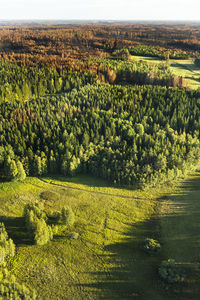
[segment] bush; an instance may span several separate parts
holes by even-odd
[[[156,240],[150,238],[146,238],[143,243],[143,250],[147,253],[151,255],[153,255],[159,252],[161,248],[161,247],[160,243]]]
[[[72,232],[70,235],[69,239],[72,240],[77,240],[79,237],[79,233],[75,232]]]
[[[163,280],[167,281],[169,283],[181,282],[184,281],[185,277],[178,267],[177,266],[174,259],[163,260],[159,268],[159,274]]]
[[[73,212],[71,208],[69,208],[63,207],[61,214],[61,220],[63,223],[64,224],[70,226],[72,226],[73,225],[75,221],[75,217]]]
[[[44,191],[40,194],[40,198],[44,200],[53,202],[57,200],[59,195],[55,192],[51,191]]]

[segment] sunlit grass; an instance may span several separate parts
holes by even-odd
[[[136,56],[131,56],[131,59],[135,61],[141,61],[149,63],[153,63],[156,64],[161,63],[165,64],[168,63],[172,71],[175,75],[184,77],[187,81],[187,85],[189,88],[196,89],[200,87],[200,68],[195,65],[194,63],[194,59],[181,60],[177,59],[171,59],[167,62],[158,58],[154,57]]]
[[[151,217],[157,214],[161,199],[164,195],[173,194],[172,199],[179,193],[182,198],[187,192],[173,185],[168,185],[144,191],[111,186],[105,181],[89,176],[81,175],[74,178],[52,177],[39,179],[35,178],[27,178],[24,183],[0,183],[0,206],[1,214],[10,235],[17,245],[17,254],[14,259],[9,262],[9,268],[16,276],[18,281],[23,282],[28,286],[35,288],[41,298],[48,299],[98,299],[102,298],[111,299],[142,299],[167,300],[175,294],[172,286],[166,294],[165,287],[159,278],[157,270],[161,260],[169,256],[175,257],[180,262],[177,258],[174,243],[183,242],[187,232],[177,238],[181,226],[189,227],[189,223],[180,220],[179,225],[175,226],[168,222],[166,216],[173,214],[175,209],[178,218],[184,217],[184,201],[175,201],[169,198],[162,207],[161,213],[162,235],[162,243],[165,247],[158,256],[151,257],[142,251],[141,244],[144,238],[149,237],[160,239],[160,221]],[[63,206],[68,206],[72,208],[76,217],[75,225],[67,230],[78,232],[80,237],[78,240],[69,240],[65,231],[59,230],[53,241],[43,246],[32,245],[26,236],[26,230],[23,226],[22,219],[23,208],[25,203],[44,200],[46,212],[60,211]],[[188,188],[194,189],[198,184],[192,186],[189,184]]]

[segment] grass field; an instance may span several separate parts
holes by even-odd
[[[193,59],[183,60],[173,59],[169,59],[169,64],[171,69],[175,75],[184,77],[186,79],[188,87],[194,89],[196,89],[200,87],[200,68],[196,67]],[[155,57],[154,57],[134,56],[131,57],[135,61],[145,61],[149,63],[165,63],[165,61]]]
[[[189,178],[180,184],[180,191],[166,198],[166,200],[162,202],[162,206],[160,210],[161,218],[160,216],[161,226],[161,241],[163,245],[163,253],[165,257],[174,258],[186,273],[186,283],[182,286],[181,299],[191,299],[196,300],[200,299],[200,225],[200,176],[195,175]]]
[[[177,200],[181,191],[181,187],[167,186],[144,191],[113,187],[109,186],[105,181],[87,176],[80,176],[72,179],[56,178],[45,178],[41,180],[34,178],[27,178],[24,183],[0,183],[0,218],[5,224],[7,230],[17,246],[17,254],[8,264],[9,268],[16,276],[18,281],[36,289],[40,299],[129,299],[154,300],[183,299],[177,291],[177,286],[170,287],[160,280],[157,270],[162,259],[172,257],[183,263],[183,257],[178,258],[175,248],[168,239],[168,225],[171,234],[177,236],[177,232],[168,220],[166,205],[172,202],[170,197],[163,201],[163,197],[173,193]],[[45,202],[45,210],[48,212],[61,209],[65,205],[70,206],[76,214],[76,221],[74,227],[70,230],[78,232],[81,237],[77,240],[69,240],[67,234],[61,232],[56,235],[53,241],[43,246],[32,245],[27,235],[22,214],[25,203],[41,200],[41,195],[43,191],[48,192]],[[159,238],[164,246],[164,250],[157,256],[149,256],[141,250],[141,241],[147,237]],[[185,251],[185,261],[190,262],[190,252]],[[160,206],[161,202],[161,222],[156,216]],[[186,237],[189,231],[187,224],[183,227],[188,230],[184,233]],[[174,209],[173,202],[169,208]],[[196,242],[196,235],[192,236]],[[171,236],[170,241],[175,237]],[[196,205],[198,196],[195,201]]]

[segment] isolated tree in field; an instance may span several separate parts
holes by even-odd
[[[74,224],[75,218],[74,214],[71,208],[69,208],[63,207],[62,209],[61,216],[61,220],[65,225],[72,226]]]

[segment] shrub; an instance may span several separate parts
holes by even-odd
[[[70,226],[72,226],[74,224],[75,218],[74,214],[71,208],[69,208],[63,207],[61,214],[61,220],[63,223],[64,224]]]
[[[146,238],[143,242],[143,247],[144,251],[151,255],[153,255],[159,252],[161,248],[161,247],[160,243],[156,240],[150,238]]]
[[[178,267],[177,266],[174,259],[163,260],[159,268],[159,274],[163,280],[167,281],[169,283],[181,282],[184,281],[185,277]]]
[[[57,201],[58,195],[56,192],[51,191],[44,191],[40,194],[40,198],[45,200],[54,202],[56,199]]]
[[[79,237],[79,233],[75,232],[72,232],[70,235],[69,239],[72,240],[77,240]]]

